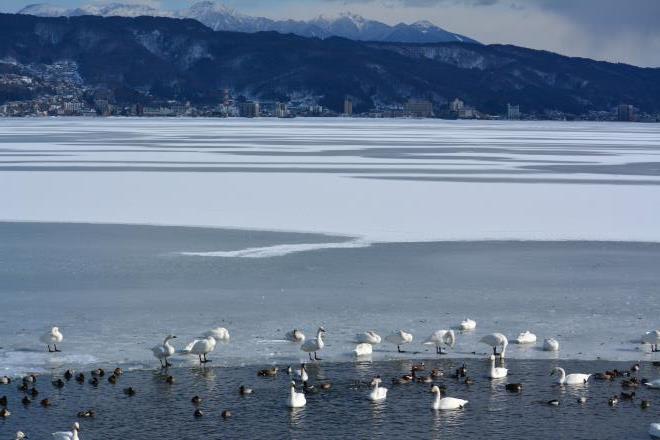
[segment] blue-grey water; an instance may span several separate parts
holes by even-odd
[[[540,439],[646,439],[649,423],[656,421],[660,404],[660,391],[640,388],[632,401],[623,400],[613,407],[608,404],[608,398],[631,390],[622,388],[619,380],[611,382],[593,381],[585,386],[562,387],[553,384],[548,373],[553,365],[561,365],[571,372],[593,372],[616,368],[627,372],[631,363],[596,361],[574,361],[508,360],[509,378],[489,381],[485,376],[488,363],[482,359],[452,360],[425,359],[427,369],[439,367],[449,374],[464,362],[475,384],[469,385],[448,377],[435,380],[438,385],[445,385],[448,395],[470,401],[463,410],[439,412],[431,410],[430,384],[391,385],[389,380],[409,372],[412,362],[407,360],[384,362],[324,363],[309,365],[310,383],[318,386],[306,393],[307,406],[292,411],[285,406],[290,377],[283,373],[273,378],[258,377],[256,372],[267,364],[236,368],[173,368],[166,372],[158,370],[127,371],[114,386],[102,378],[98,386],[70,381],[61,389],[53,387],[50,376],[40,376],[35,386],[40,393],[29,406],[19,402],[24,395],[15,384],[0,386],[0,395],[7,395],[12,416],[0,421],[0,437],[9,439],[16,430],[24,430],[31,438],[46,439],[51,431],[68,430],[73,421],[80,421],[82,439],[108,440],[128,438],[135,439],[265,439],[280,438],[303,439],[314,437],[338,439],[348,438],[435,439],[447,438]],[[365,383],[376,375],[381,375],[389,392],[386,402],[375,404],[366,399],[369,390]],[[637,377],[659,375],[660,368],[644,362]],[[191,398],[196,395],[202,398],[201,409],[205,416],[196,419]],[[523,383],[522,393],[512,393],[505,390],[505,383]],[[79,419],[76,413],[93,408],[96,414],[94,418]],[[254,389],[253,395],[241,396],[237,390],[242,384]],[[136,390],[135,396],[129,397],[122,390],[130,386]],[[53,403],[45,409],[38,402],[46,397]],[[333,387],[322,391],[317,384],[329,382]],[[641,400],[650,400],[651,408],[640,408]],[[220,413],[230,409],[232,417],[224,420]],[[547,405],[550,399],[559,399],[559,407]],[[166,374],[176,378],[172,385],[165,382]],[[586,404],[577,403],[578,397],[586,397]]]

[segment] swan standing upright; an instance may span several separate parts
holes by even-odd
[[[163,368],[171,366],[167,359],[175,354],[175,348],[170,344],[170,340],[171,340],[177,337],[173,335],[169,335],[164,339],[163,343],[155,346],[151,349],[153,354],[160,362]]]
[[[295,382],[291,382],[290,387],[290,392],[289,396],[287,400],[287,406],[290,408],[300,408],[306,406],[306,399],[304,393],[297,392],[295,386]]]
[[[56,344],[63,342],[63,336],[58,327],[52,327],[50,331],[47,332],[40,337],[40,341],[47,344],[49,352],[60,352]],[[55,349],[51,349],[50,346],[52,343]]]
[[[230,339],[230,335],[227,329],[223,327],[217,327],[205,332],[202,336],[205,337],[212,337],[218,342],[228,342]]]
[[[324,346],[323,335],[326,331],[323,327],[319,327],[316,338],[309,339],[302,344],[301,350],[308,353],[310,360],[323,360],[317,357],[317,352],[323,349]],[[312,358],[312,353],[314,353],[314,358]]]
[[[378,334],[373,331],[365,331],[367,332],[360,333],[356,335],[356,343],[365,343],[373,345],[381,344],[381,338]]]
[[[413,334],[409,333],[402,330],[398,330],[385,337],[385,339],[392,344],[396,345],[399,353],[405,352],[401,350],[400,346],[404,344],[410,344],[413,340]]]
[[[368,399],[374,402],[386,400],[388,389],[380,386],[382,381],[379,375],[377,377],[373,379],[371,383],[372,389],[368,395]]]
[[[72,431],[68,432],[58,432],[52,433],[53,438],[57,440],[79,440],[78,431],[79,433],[80,427],[79,422],[75,422],[72,427]]]
[[[490,346],[493,348],[493,355],[496,356],[498,355],[497,351],[497,347],[501,346],[502,348],[499,355],[502,360],[505,356],[506,349],[508,344],[508,340],[504,334],[498,333],[492,333],[494,334],[487,335],[481,338],[480,342]]]
[[[215,349],[216,344],[216,340],[213,336],[209,336],[203,339],[197,339],[193,341],[188,345],[184,351],[191,354],[195,354],[199,356],[199,360],[202,365],[211,361],[207,359],[207,354],[211,352]]]
[[[491,364],[489,372],[489,378],[494,379],[502,378],[506,377],[508,373],[508,369],[503,367],[496,367],[495,364],[495,355],[491,355],[490,358],[490,364]]]
[[[459,325],[459,328],[463,331],[471,331],[475,329],[476,327],[476,321],[473,320],[469,318],[465,318]]]
[[[587,374],[573,373],[567,375],[564,369],[560,367],[554,367],[550,374],[553,375],[556,373],[560,375],[559,376],[556,381],[557,384],[564,385],[562,384],[571,385],[581,385],[586,384],[591,374]]]
[[[305,340],[305,336],[303,332],[301,330],[297,329],[293,329],[285,334],[285,339],[288,341],[296,343],[303,343]]]
[[[438,354],[444,354],[442,345],[452,348],[456,345],[455,344],[456,340],[454,331],[450,329],[451,330],[438,330],[428,337],[423,343],[425,345],[435,345],[437,355]]]
[[[432,410],[453,410],[462,408],[469,402],[466,400],[449,397],[442,397],[440,388],[435,384],[430,391],[435,394],[435,397],[432,406]]]
[[[653,330],[645,333],[642,337],[642,343],[651,344],[651,352],[656,352],[660,351],[658,347],[660,344],[660,330]]]

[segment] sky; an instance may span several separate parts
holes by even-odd
[[[623,62],[643,66],[660,67],[660,0],[227,0],[222,2],[242,13],[277,18],[308,19],[322,14],[333,15],[348,11],[391,24],[427,20],[448,30],[466,35],[485,43],[505,43],[552,51],[571,56],[579,56],[616,62]],[[142,3],[166,9],[181,9],[191,5],[194,0],[112,0],[123,3]],[[15,12],[29,4],[41,2],[37,0],[0,0],[0,11]],[[92,3],[103,3],[105,0],[44,0],[50,4],[71,7]]]

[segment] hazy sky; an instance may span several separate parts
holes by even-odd
[[[243,13],[278,18],[291,18],[304,19],[323,14],[333,15],[341,12],[348,11],[390,23],[429,20],[446,29],[473,37],[485,43],[509,43],[529,47],[549,50],[569,55],[624,62],[645,66],[660,66],[660,0],[225,0],[225,4]],[[184,8],[195,2],[188,0],[113,0],[125,3],[144,3],[168,9]],[[0,11],[13,12],[38,0],[0,0]],[[101,1],[96,0],[46,0],[47,3],[70,7]]]

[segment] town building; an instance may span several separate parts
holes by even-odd
[[[431,102],[426,100],[422,100],[410,99],[405,103],[404,108],[404,113],[408,116],[416,117],[421,118],[428,118],[433,116],[433,107]]]
[[[520,120],[521,118],[520,106],[518,105],[507,104],[507,111],[506,116],[508,120]]]

